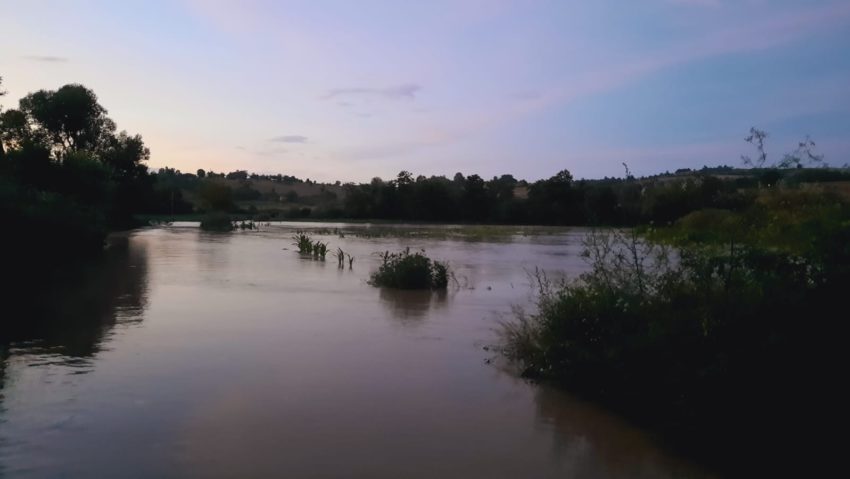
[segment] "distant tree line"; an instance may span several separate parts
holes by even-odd
[[[850,179],[846,170],[801,167],[824,165],[823,157],[814,152],[815,143],[808,138],[779,162],[765,169],[764,141],[768,134],[754,128],[746,141],[755,145],[758,155],[755,160],[745,157],[744,161],[757,168],[742,170],[726,166],[696,171],[685,169],[648,178],[633,178],[626,165],[626,177],[576,181],[568,170],[531,183],[508,174],[486,180],[477,174],[427,177],[402,171],[392,180],[376,178],[366,184],[321,184],[287,175],[263,175],[240,169],[226,173],[200,169],[193,174],[167,167],[151,173],[145,164],[151,155],[141,136],[119,131],[91,89],[72,83],[55,90],[40,90],[21,98],[17,108],[0,110],[0,213],[7,224],[17,226],[18,234],[5,236],[3,241],[14,248],[37,249],[45,262],[100,249],[107,231],[135,226],[139,214],[174,215],[203,212],[254,214],[258,219],[313,218],[402,220],[406,221],[624,226],[642,224],[667,224],[691,212],[707,208],[741,211],[754,201],[756,188],[770,188],[779,183],[823,182]],[[301,194],[290,188],[260,192],[254,183],[261,180],[288,186],[316,185],[315,193]],[[253,203],[263,199],[273,207],[260,212]],[[274,202],[289,205],[287,210],[273,208]]]
[[[346,193],[337,216],[362,219],[366,218],[431,221],[565,225],[599,225],[622,226],[650,223],[668,223],[690,212],[705,208],[740,209],[752,202],[753,193],[746,190],[761,185],[759,177],[743,176],[732,179],[722,179],[714,175],[715,171],[691,172],[687,177],[679,178],[674,175],[665,175],[654,178],[607,178],[599,180],[575,180],[569,171],[563,170],[550,178],[528,183],[507,175],[486,180],[477,175],[464,176],[460,172],[450,179],[440,176],[414,178],[409,172],[403,171],[393,180],[387,182],[377,177],[367,184],[345,186]]]

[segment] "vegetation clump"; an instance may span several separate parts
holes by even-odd
[[[308,255],[312,254],[313,250],[313,241],[305,232],[298,231],[293,238],[294,242],[293,245],[298,247],[299,253],[303,254]]]
[[[232,221],[229,215],[223,212],[210,212],[203,217],[200,223],[200,229],[208,231],[227,232],[232,231],[235,229]]]
[[[784,412],[791,409],[815,410],[829,385],[830,365],[840,364],[830,343],[838,334],[837,312],[845,308],[846,285],[850,284],[850,208],[831,197],[795,193],[770,195],[743,213],[708,211],[686,217],[673,228],[641,237],[634,231],[590,234],[584,248],[591,270],[573,281],[554,282],[537,273],[536,311],[528,314],[518,309],[515,320],[503,324],[503,353],[520,363],[524,376],[557,381],[580,393],[599,399],[654,426],[703,438],[707,443],[692,445],[702,450],[719,436],[729,440],[730,451],[745,450],[745,444],[758,442],[765,450],[776,451],[783,447],[775,418],[784,417],[783,433],[805,436],[814,419],[793,419]],[[737,431],[734,440],[727,438],[729,429]]]
[[[328,249],[327,243],[316,240],[313,244],[312,250],[314,259],[319,259],[324,261],[326,257]]]
[[[449,269],[446,263],[431,259],[422,252],[411,253],[409,247],[400,252],[396,253],[385,252],[381,253],[382,263],[377,271],[372,273],[369,283],[375,286],[402,289],[446,289],[448,284]]]
[[[313,257],[313,259],[325,261],[328,250],[328,244],[321,241],[312,239],[309,235],[302,231],[298,231],[293,238],[294,242],[293,245],[298,247],[300,254]]]

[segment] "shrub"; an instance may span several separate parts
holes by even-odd
[[[809,418],[787,418],[780,435],[775,419],[789,409],[817,410],[832,384],[834,364],[841,364],[841,347],[831,345],[840,335],[835,311],[842,310],[850,273],[850,222],[829,216],[798,218],[795,226],[782,231],[793,239],[806,232],[810,241],[804,248],[796,242],[778,242],[761,232],[773,230],[775,221],[738,241],[699,234],[701,243],[684,242],[675,250],[628,233],[590,234],[584,248],[591,270],[574,281],[551,282],[540,272],[534,277],[538,288],[535,311],[528,313],[518,310],[515,319],[502,325],[503,352],[521,366],[524,376],[555,380],[577,392],[597,398],[667,432],[683,432],[703,450],[720,436],[730,451],[745,450],[744,444],[756,443],[775,454],[785,434],[807,436],[814,421]],[[729,221],[734,217],[708,212],[705,217],[693,217],[684,223],[698,229],[707,216]],[[788,215],[811,208],[801,204]],[[729,429],[736,430],[736,438],[727,438]],[[812,215],[830,214],[827,208]]]
[[[426,256],[423,251],[413,253],[407,248],[403,251],[396,253],[385,252],[381,254],[382,263],[377,271],[372,273],[369,283],[375,286],[402,289],[446,289],[448,284],[449,269],[445,263],[433,260]]]
[[[226,213],[220,212],[211,212],[204,216],[200,224],[200,228],[203,230],[225,232],[232,231],[234,228],[233,224],[230,218]]]

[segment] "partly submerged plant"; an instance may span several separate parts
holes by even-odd
[[[343,250],[339,247],[334,254],[338,261],[338,268],[343,269],[344,267],[345,254]]]
[[[221,212],[211,212],[203,217],[200,224],[200,229],[210,231],[227,232],[231,231],[235,228],[228,214]]]
[[[313,240],[305,233],[299,230],[293,238],[295,242],[292,244],[298,247],[299,253],[304,254],[313,254]]]
[[[384,252],[379,254],[382,259],[382,263],[377,271],[372,273],[369,283],[375,286],[403,289],[446,289],[448,282],[449,270],[446,263],[435,261],[426,256],[423,251],[411,253],[409,247],[402,251],[397,253]]]
[[[327,244],[317,240],[313,244],[313,255],[314,259],[325,260],[328,248],[327,249]]]

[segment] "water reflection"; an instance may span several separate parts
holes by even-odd
[[[552,460],[556,462],[569,461],[574,477],[644,477],[651,478],[674,477],[711,477],[705,473],[682,461],[675,460],[661,450],[644,431],[631,426],[602,408],[578,399],[566,393],[547,386],[540,386],[534,396],[539,421],[552,429],[554,434]]]
[[[448,301],[448,293],[444,290],[440,291],[420,290],[403,290],[387,288],[380,288],[379,296],[382,304],[392,315],[403,323],[413,325],[426,316],[430,310],[435,309],[435,310],[445,308]]]
[[[25,355],[32,356],[31,366],[58,363],[71,367],[84,368],[90,363],[86,360],[101,350],[105,339],[118,323],[128,325],[141,321],[141,313],[146,304],[147,276],[147,253],[142,244],[130,248],[128,236],[110,237],[109,246],[103,257],[84,267],[63,272],[62,279],[54,284],[43,284],[36,290],[16,299],[18,306],[16,316],[3,325],[0,335],[0,389],[2,385],[5,364],[11,357]]]

